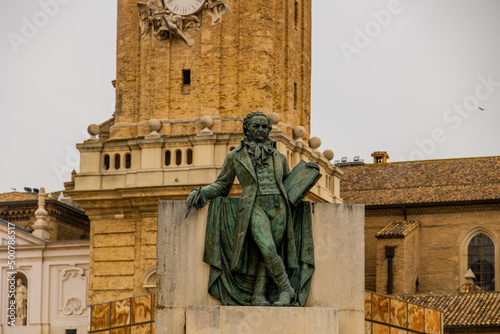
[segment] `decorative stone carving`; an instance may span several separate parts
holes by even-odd
[[[100,134],[100,128],[99,126],[95,124],[90,124],[87,130],[91,137],[89,140],[99,140],[95,137]]]
[[[161,129],[162,125],[161,121],[157,119],[150,119],[148,122],[148,126],[151,132],[151,133],[146,136],[146,138],[150,139],[153,138],[159,138],[162,136],[157,132]]]
[[[142,38],[146,37],[150,30],[152,30],[155,37],[160,40],[166,40],[175,37],[182,39],[189,48],[193,45],[193,41],[188,32],[194,30],[201,28],[201,21],[198,15],[192,15],[182,16],[174,13],[167,8],[162,0],[151,0],[148,2],[137,2],[140,22],[141,34]]]
[[[215,25],[222,22],[222,16],[230,10],[229,0],[208,0],[208,4],[204,5],[205,0],[190,0],[186,1],[174,0],[169,2],[168,7],[163,0],[151,0],[148,2],[138,2],[138,12],[140,21],[141,35],[144,38],[152,30],[155,37],[160,40],[165,40],[174,37],[181,38],[189,48],[195,43],[188,32],[199,30],[201,27],[201,19],[199,11],[201,8],[206,7],[208,13],[212,18],[212,24]]]
[[[198,134],[201,135],[211,135],[214,133],[209,129],[211,128],[213,124],[213,120],[212,117],[208,116],[202,116],[200,120],[201,125],[203,128],[203,130]]]
[[[296,126],[293,131],[294,137],[295,137],[297,141],[303,141],[302,139],[305,135],[305,128],[302,126]]]
[[[327,159],[331,161],[334,157],[334,152],[332,150],[328,149],[324,151],[323,154],[325,157]]]
[[[37,219],[36,223],[32,227],[34,231],[33,234],[36,237],[43,239],[49,239],[50,235],[49,230],[50,230],[49,221],[49,215],[45,208],[45,195],[46,197],[45,188],[41,187],[38,196],[38,209],[34,212]]]
[[[280,121],[280,117],[278,113],[274,112],[270,113],[268,117],[269,117],[271,121],[272,127],[273,130],[278,129],[277,126],[277,125]]]
[[[207,13],[211,16],[212,20],[212,25],[215,25],[221,22],[222,22],[222,18],[225,13],[227,13],[230,9],[229,0],[207,0]]]
[[[28,292],[26,287],[22,279],[20,277],[18,280],[17,278],[17,283],[15,300],[16,306],[16,320],[24,325],[26,321],[24,321],[27,317],[27,306]]]
[[[83,311],[84,310],[82,301],[79,299],[74,297],[69,299],[66,302],[66,304],[62,310],[63,313],[68,316],[71,315],[81,315]]]
[[[87,296],[86,294],[87,280],[84,269],[76,267],[70,267],[60,271],[59,292],[59,309],[64,316],[82,315],[87,308],[86,304]]]
[[[309,141],[309,145],[313,150],[317,151],[317,150],[321,145],[321,139],[318,137],[312,137]]]
[[[152,267],[148,268],[144,273],[141,278],[141,282],[144,284],[142,286],[150,292],[152,293],[156,291],[156,265]]]

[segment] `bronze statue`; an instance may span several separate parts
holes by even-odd
[[[290,173],[286,157],[277,150],[274,140],[268,138],[271,128],[270,119],[259,110],[246,115],[243,124],[243,131],[246,136],[238,147],[228,153],[219,176],[213,184],[193,190],[187,200],[188,207],[200,208],[206,205],[208,200],[219,198],[219,201],[212,201],[207,226],[207,234],[204,261],[212,265],[211,280],[209,290],[213,296],[222,300],[225,305],[241,305],[269,306],[271,300],[274,306],[303,305],[308,294],[310,277],[314,269],[310,224],[309,202],[304,202],[298,214],[293,214],[284,182]],[[236,175],[242,187],[242,194],[238,201],[228,199],[224,202],[220,198],[228,195]],[[320,170],[316,163],[309,162],[306,167]],[[303,220],[308,214],[309,220],[304,228]],[[296,295],[295,289],[301,290],[301,297]],[[274,298],[272,293],[270,286],[274,288]],[[290,280],[294,281],[293,288]],[[221,280],[215,285],[217,279]]]

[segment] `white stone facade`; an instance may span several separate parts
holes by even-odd
[[[13,228],[10,224],[2,220],[0,224],[0,257],[2,261],[0,265],[0,302],[0,334],[65,334],[67,330],[76,330],[78,334],[87,333],[87,295],[89,263],[89,240],[52,242],[34,237],[30,232],[18,227]],[[27,316],[24,326],[19,318],[16,322],[16,326],[9,326],[8,308],[9,302],[9,284],[8,279],[11,275],[8,261],[9,251],[8,247],[9,235],[9,225],[15,233],[15,254],[11,251],[11,258],[15,257],[16,272],[26,281],[27,293]]]

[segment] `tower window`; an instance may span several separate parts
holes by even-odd
[[[298,97],[297,87],[297,83],[294,83],[293,90],[293,105],[294,109],[297,109]]]
[[[295,1],[294,6],[294,27],[297,28],[298,24],[299,15],[298,11],[299,13],[299,8],[298,1]]]
[[[471,240],[469,244],[467,253],[468,257],[468,267],[472,269],[476,277],[475,281],[478,286],[487,291],[495,291],[495,253],[493,240],[483,233],[477,233]]]
[[[105,170],[109,170],[110,166],[110,157],[107,153],[105,156],[104,154],[104,168]]]
[[[171,162],[171,152],[172,151],[169,150],[165,151],[165,164],[166,166],[170,166]]]
[[[181,150],[176,150],[176,165],[181,165],[182,161],[182,154]]]
[[[77,330],[75,329],[66,329],[65,332],[65,334],[77,334]]]
[[[190,85],[191,83],[191,73],[190,69],[186,69],[188,70],[182,70],[183,81],[183,85]]]
[[[187,164],[190,165],[193,163],[193,153],[192,149],[187,149],[186,154]]]
[[[114,167],[116,170],[120,169],[120,167],[121,159],[120,154],[115,154],[114,159]]]
[[[125,167],[126,169],[130,169],[131,167],[131,154],[129,153],[128,152],[125,156]]]
[[[183,84],[181,90],[181,94],[185,95],[190,94],[191,76],[191,70],[189,69],[185,70],[182,70],[182,78]]]

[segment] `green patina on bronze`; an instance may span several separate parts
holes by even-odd
[[[301,199],[321,176],[318,165],[313,162],[302,162],[290,173],[285,156],[278,152],[274,141],[268,138],[271,127],[270,119],[261,112],[253,112],[245,117],[243,129],[246,137],[237,148],[228,153],[219,176],[213,184],[193,190],[187,201],[188,207],[202,208],[211,199],[207,224],[204,261],[210,265],[209,293],[214,297],[221,300],[224,305],[287,306],[303,306],[308,298],[311,277],[314,271],[314,261],[310,203]],[[242,194],[240,198],[225,198],[231,189],[236,176],[242,187]]]

